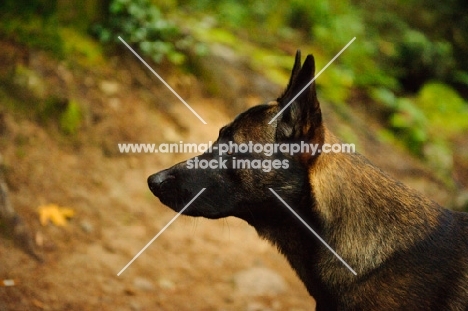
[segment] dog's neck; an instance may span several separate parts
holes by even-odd
[[[352,286],[359,276],[371,272],[396,252],[408,246],[409,241],[422,239],[431,228],[435,227],[443,211],[437,204],[427,199],[393,179],[370,163],[360,154],[323,154],[318,157],[310,171],[309,179],[312,197],[303,199],[299,208],[308,219],[319,219],[310,224],[316,231],[357,273],[357,278],[304,227],[293,219],[286,220],[279,226],[283,228],[257,229],[260,235],[273,242],[287,258],[312,295],[319,301],[321,296],[326,300],[334,296],[338,287]],[[337,139],[326,130],[325,143],[340,143]],[[396,230],[400,231],[398,235],[390,234]]]
[[[321,155],[310,172],[310,181],[316,204],[316,209],[324,224],[324,234],[334,246],[337,252],[342,254],[362,273],[376,267],[395,251],[403,247],[412,236],[417,235],[424,236],[429,228],[437,224],[437,218],[443,210],[435,203],[425,198],[415,191],[398,182],[371,164],[361,154],[331,153]],[[327,131],[325,141],[331,144],[340,142]],[[397,229],[401,234],[396,236],[389,233]]]

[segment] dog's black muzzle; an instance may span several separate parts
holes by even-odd
[[[148,177],[147,181],[149,188],[154,195],[159,198],[161,202],[176,211],[180,211],[193,195],[192,191],[186,187],[191,183],[184,182],[186,178],[180,175],[181,172],[174,167],[163,170]]]
[[[180,181],[176,177],[176,176],[171,169],[166,169],[148,177],[148,180],[147,180],[149,188],[154,195],[159,198],[162,203],[176,210],[177,210],[181,203],[183,205],[185,191],[180,187]]]
[[[149,176],[147,181],[149,188],[153,194],[159,198],[174,192],[174,188],[176,181],[176,177],[172,174],[171,174],[169,169],[166,169],[150,176]]]

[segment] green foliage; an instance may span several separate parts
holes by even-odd
[[[38,49],[47,51],[60,58],[64,58],[63,42],[58,32],[59,24],[55,14],[57,5],[55,1],[33,0],[4,0],[0,2],[0,38],[8,40],[23,45],[29,48]]]
[[[118,37],[122,37],[125,41],[135,45],[146,55],[150,56],[155,62],[159,63],[165,58],[175,64],[182,64],[185,60],[185,56],[181,51],[197,44],[188,36],[183,35],[178,27],[172,22],[165,18],[159,9],[148,0],[112,0],[110,7],[110,16],[108,22],[105,26],[98,25],[95,30],[102,42],[119,42]]]
[[[396,94],[389,89],[384,87],[377,87],[369,89],[369,93],[370,97],[375,101],[379,103],[381,103],[390,110],[394,111],[397,107]]]
[[[220,1],[218,4],[218,9],[217,11],[221,13],[219,17],[221,20],[225,20],[226,24],[231,27],[238,28],[245,24],[245,22],[249,20],[250,16],[249,12],[246,6],[240,1]]]
[[[422,155],[422,150],[424,145],[428,139],[427,127],[428,122],[424,114],[414,103],[412,99],[408,98],[398,98],[395,102],[395,110],[390,119],[390,123],[399,139],[403,140],[404,144],[415,154]]]
[[[110,5],[105,24],[93,28],[102,42],[117,42],[121,47],[120,36],[156,62],[166,59],[175,64],[183,63],[187,55],[203,55],[208,49],[199,42],[216,43],[227,46],[249,64],[251,68],[265,75],[278,84],[286,83],[291,65],[291,52],[300,47],[304,53],[314,53],[318,72],[347,43],[355,36],[355,41],[317,80],[321,97],[339,107],[347,102],[356,89],[373,99],[386,119],[388,128],[381,136],[388,138],[392,134],[413,152],[423,157],[443,159],[447,154],[450,139],[467,130],[467,104],[459,94],[468,94],[468,15],[459,13],[468,10],[468,5],[462,1],[443,2],[432,0],[424,2],[413,0],[406,2],[395,0],[381,2],[348,0],[296,0],[286,1],[274,0],[267,2],[260,0],[109,0]],[[102,53],[98,45],[76,29],[59,27],[59,15],[57,3],[43,0],[5,0],[0,3],[0,35],[9,40],[34,48],[50,51],[60,57],[71,55],[80,65],[91,66],[102,62]],[[73,132],[79,122],[69,121],[79,119],[72,105],[64,105],[53,99],[40,102],[36,115],[41,119],[53,119],[66,132]],[[41,84],[37,83],[32,93],[41,93]],[[23,76],[33,81],[34,75],[23,71]]]
[[[417,95],[412,97],[397,97],[387,89],[383,88],[374,89],[371,94],[373,99],[383,104],[390,111],[389,123],[393,132],[404,145],[411,151],[416,154],[424,157],[436,167],[447,170],[451,168],[451,159],[452,155],[449,142],[454,136],[459,135],[468,129],[468,107],[466,103],[453,88],[445,84],[432,82],[424,85]]]
[[[301,0],[292,0],[288,2],[273,1],[268,6],[262,5],[260,1],[204,0],[200,1],[189,1],[190,11],[209,12],[217,18],[212,27],[205,32],[204,38],[227,45],[237,51],[243,51],[252,60],[252,67],[262,71],[279,83],[285,79],[276,68],[290,68],[290,62],[285,67],[281,57],[272,55],[278,42],[289,41],[280,34],[295,32],[301,34],[302,49],[315,54],[317,70],[321,69],[338,51],[354,37],[356,41],[317,80],[322,98],[339,106],[347,101],[353,89],[359,88],[378,103],[387,119],[389,131],[385,131],[385,138],[393,134],[413,153],[427,158],[436,153],[445,154],[451,138],[465,130],[467,117],[464,111],[467,105],[449,84],[453,82],[468,86],[468,68],[458,68],[461,42],[455,43],[450,34],[458,34],[459,39],[465,37],[462,25],[467,25],[468,18],[461,18],[461,25],[442,26],[439,13],[445,16],[452,14],[461,4],[434,3],[435,8],[429,8],[416,1],[410,1],[415,6],[409,8],[399,1],[377,2],[373,1]],[[251,42],[239,44],[239,37],[271,45],[269,53],[252,48]],[[247,34],[244,29],[249,29]]]
[[[438,83],[426,83],[420,91],[419,91],[414,103],[423,111],[430,125],[429,132],[432,137],[437,137],[443,139],[448,139],[459,133],[468,129],[468,107],[466,103],[455,90],[446,84]]]
[[[67,100],[61,99],[51,96],[39,101],[34,105],[28,104],[28,107],[26,107],[31,115],[40,122],[45,125],[51,125],[58,126],[58,129],[63,133],[67,135],[76,135],[82,123],[83,117],[83,112],[81,106],[75,99]]]
[[[330,2],[325,1],[294,0],[290,2],[290,7],[286,14],[286,20],[287,24],[296,29],[300,29],[304,30],[308,33],[312,32],[313,27],[317,25],[325,25],[331,19],[330,12]]]
[[[82,118],[82,113],[80,105],[76,101],[72,99],[68,104],[64,112],[60,116],[59,122],[60,124],[60,129],[66,134],[72,135],[76,134],[81,124]]]
[[[63,48],[64,52],[70,59],[72,61],[87,67],[98,66],[104,63],[104,58],[101,46],[97,41],[90,37],[72,28],[62,28],[58,31],[62,39],[63,37]]]
[[[44,17],[48,18],[53,15],[56,11],[57,3],[56,1],[38,0],[2,0],[0,3],[0,13],[6,13],[11,16],[15,16],[28,17],[35,14],[38,14]]]
[[[453,56],[451,45],[445,41],[432,41],[425,35],[419,31],[411,30],[406,30],[402,39],[395,43],[395,54],[392,59],[391,63],[396,67],[396,74],[405,88],[410,91],[417,91],[429,78],[434,80],[449,81],[451,74],[455,68],[455,62]]]
[[[59,98],[52,93],[48,91],[51,87],[38,73],[31,69],[22,65],[18,65],[15,70],[14,76],[9,79],[2,80],[0,84],[0,102],[8,109],[19,113],[45,126],[60,130],[63,133],[67,135],[76,135],[82,123],[83,117],[83,111],[80,104],[74,99]]]
[[[226,28],[239,31],[248,30],[249,36],[253,36],[257,39],[262,39],[256,35],[262,32],[264,38],[266,33],[277,30],[283,23],[285,8],[288,4],[278,0],[267,1],[257,0],[221,0],[217,1],[213,0],[191,0],[185,2],[185,8],[192,11],[205,12],[209,12]],[[264,27],[257,27],[262,24]]]
[[[63,42],[58,30],[58,23],[53,17],[49,18],[43,18],[32,15],[22,16],[0,16],[5,22],[0,23],[0,34],[3,38],[27,46],[25,47],[44,50],[49,52],[60,58],[64,58]]]
[[[465,35],[462,25],[467,25],[468,19],[464,18],[461,24],[446,23],[452,30],[442,30],[440,12],[415,3],[415,9],[405,9],[399,1],[380,3],[367,1],[355,3],[344,1],[340,5],[320,6],[318,0],[311,4],[304,1],[304,6],[315,6],[326,21],[315,15],[306,24],[311,25],[311,36],[320,43],[325,51],[329,51],[345,44],[346,36],[356,36],[357,40],[346,52],[344,57],[339,60],[343,65],[334,67],[339,71],[348,68],[354,73],[353,85],[368,91],[368,95],[382,105],[388,116],[388,124],[391,132],[412,152],[425,158],[437,167],[444,169],[451,169],[451,161],[450,140],[468,129],[467,104],[451,85],[466,91],[468,84],[468,67],[462,65],[467,57],[460,58],[460,50],[468,51],[468,45],[462,46],[461,42],[453,39],[452,34],[459,34],[458,40]],[[439,3],[435,6],[443,9],[443,14],[449,15],[457,10],[455,4]],[[335,1],[322,1],[331,4]],[[347,98],[341,95],[341,100]],[[338,79],[335,84],[340,84]]]

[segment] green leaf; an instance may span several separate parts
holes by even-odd
[[[82,118],[82,114],[80,105],[76,101],[72,99],[68,104],[67,108],[62,114],[60,118],[60,128],[67,134],[73,135],[76,134],[81,123]]]
[[[383,104],[387,107],[389,108],[396,109],[397,107],[397,103],[396,98],[393,92],[387,88],[379,87],[381,88],[374,88],[370,91],[370,95],[372,99],[377,101]]]
[[[433,135],[443,138],[448,138],[456,134],[468,129],[468,108],[467,104],[456,91],[446,84],[438,83],[428,83],[421,89],[415,101],[417,105],[426,115]]]

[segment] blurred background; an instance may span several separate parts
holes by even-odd
[[[201,143],[215,140],[219,128],[248,107],[278,98],[287,83],[297,49],[315,56],[318,72],[355,36],[356,40],[316,81],[326,124],[345,142],[356,144],[357,150],[390,174],[448,208],[468,211],[468,30],[467,2],[459,0],[447,1],[328,1],[322,0],[262,1],[204,0],[200,1],[120,0],[2,0],[0,10],[0,310],[312,310],[315,304],[282,256],[243,221],[230,219],[216,221],[181,217],[120,276],[116,275],[175,214],[150,193],[145,182],[148,175],[195,155],[191,154],[123,154],[118,150],[118,143]],[[117,38],[125,40],[187,101],[208,124],[204,126]]]

